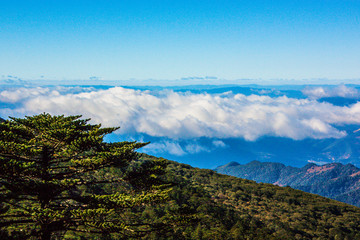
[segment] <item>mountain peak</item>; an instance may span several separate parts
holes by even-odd
[[[238,162],[232,161],[227,164],[223,166],[225,167],[232,167],[240,165]]]
[[[263,163],[257,160],[254,160],[246,164],[247,165],[259,164]]]

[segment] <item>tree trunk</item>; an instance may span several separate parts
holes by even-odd
[[[41,226],[40,235],[40,240],[50,240],[51,238],[51,236],[52,232],[48,229],[48,225],[43,225]]]

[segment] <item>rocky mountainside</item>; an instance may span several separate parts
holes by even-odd
[[[265,183],[270,183],[281,186],[289,186],[297,189],[342,201],[356,206],[360,206],[360,169],[351,164],[332,163],[323,165],[309,164],[301,168],[286,166],[280,163],[252,161],[250,163],[243,165],[233,162],[216,168],[216,171],[220,173]]]

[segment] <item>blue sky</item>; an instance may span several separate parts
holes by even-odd
[[[0,77],[5,78],[9,75],[17,76],[23,79],[87,79],[93,75],[105,80],[142,79],[178,79],[191,76],[214,76],[225,79],[255,78],[272,79],[282,78],[293,79],[327,78],[332,79],[360,79],[360,1],[335,0],[301,1],[225,1],[194,1],[136,1],[92,1],[42,0],[23,1],[1,1],[0,16]]]

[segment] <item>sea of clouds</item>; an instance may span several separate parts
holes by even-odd
[[[316,87],[312,86],[305,87],[302,91],[302,93],[312,99],[316,99],[332,97],[339,97],[355,99],[359,99],[360,97],[360,91],[357,89],[353,87],[349,87],[343,84],[342,84],[335,87],[331,87],[317,86]]]
[[[254,141],[263,136],[284,137],[299,140],[306,138],[322,139],[327,138],[340,138],[345,136],[346,132],[337,129],[337,125],[360,123],[360,102],[349,106],[335,106],[329,103],[316,101],[315,94],[321,92],[322,96],[326,95],[326,89],[322,91],[318,88],[304,90],[311,97],[304,99],[289,98],[285,96],[277,97],[272,97],[261,95],[252,95],[234,94],[230,92],[219,94],[176,92],[169,90],[155,91],[130,89],[121,87],[115,87],[103,90],[88,88],[81,89],[72,87],[37,87],[9,89],[0,91],[0,102],[9,103],[16,107],[8,108],[0,108],[1,117],[31,115],[46,112],[54,114],[76,115],[81,114],[87,118],[91,118],[94,123],[101,123],[105,126],[121,126],[118,134],[128,134],[135,133],[175,140],[184,139],[194,139],[202,137],[217,139],[234,138],[243,138],[250,141]],[[342,86],[338,88],[341,92],[347,91],[354,96],[355,90]],[[336,95],[333,88],[331,95]]]

